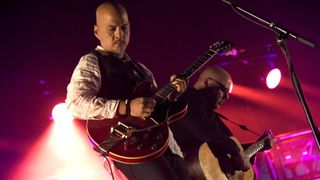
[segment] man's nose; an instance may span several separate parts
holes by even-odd
[[[115,38],[118,39],[122,37],[123,35],[122,29],[119,27],[117,27],[114,34]]]

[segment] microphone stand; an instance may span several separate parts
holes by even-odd
[[[318,148],[320,151],[320,135],[319,130],[315,124],[313,120],[312,116],[306,101],[299,81],[298,76],[294,68],[286,41],[288,37],[295,39],[302,43],[314,48],[316,45],[314,42],[298,34],[285,29],[279,26],[275,23],[264,19],[246,10],[235,3],[227,0],[222,0],[231,6],[234,11],[243,17],[252,22],[273,31],[277,34],[277,43],[280,47],[286,59],[291,80],[291,82],[303,108],[310,126],[312,130]],[[247,17],[248,16],[257,20],[255,21]],[[247,16],[243,15],[246,14]]]

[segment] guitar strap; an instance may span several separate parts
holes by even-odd
[[[116,133],[112,132],[104,139],[104,140],[99,146],[94,149],[95,150],[105,156],[106,155],[108,155],[109,151],[110,150],[114,147],[121,143],[125,140],[125,138],[117,136]]]
[[[237,126],[241,129],[244,130],[251,132],[251,133],[256,135],[260,137],[262,135],[259,135],[259,134],[255,132],[250,129],[249,129],[244,125],[243,125],[231,120],[228,118],[217,112],[215,112],[218,117],[220,117],[220,119],[228,121]]]

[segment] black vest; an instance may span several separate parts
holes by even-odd
[[[98,57],[99,67],[101,75],[101,86],[97,96],[107,99],[121,99],[123,100],[131,97],[135,87],[140,83],[144,81],[151,81],[152,78],[148,75],[138,63],[132,60],[125,62],[115,58],[111,55],[106,55],[108,56],[103,55],[97,51],[92,52]]]

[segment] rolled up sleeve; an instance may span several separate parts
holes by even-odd
[[[117,111],[119,100],[109,100],[95,96],[98,94],[101,84],[101,76],[99,67],[98,58],[92,53],[82,56],[73,73],[69,85],[68,83],[67,92],[66,103],[72,115],[77,118],[87,120],[91,119],[96,120],[109,118],[113,118]]]

